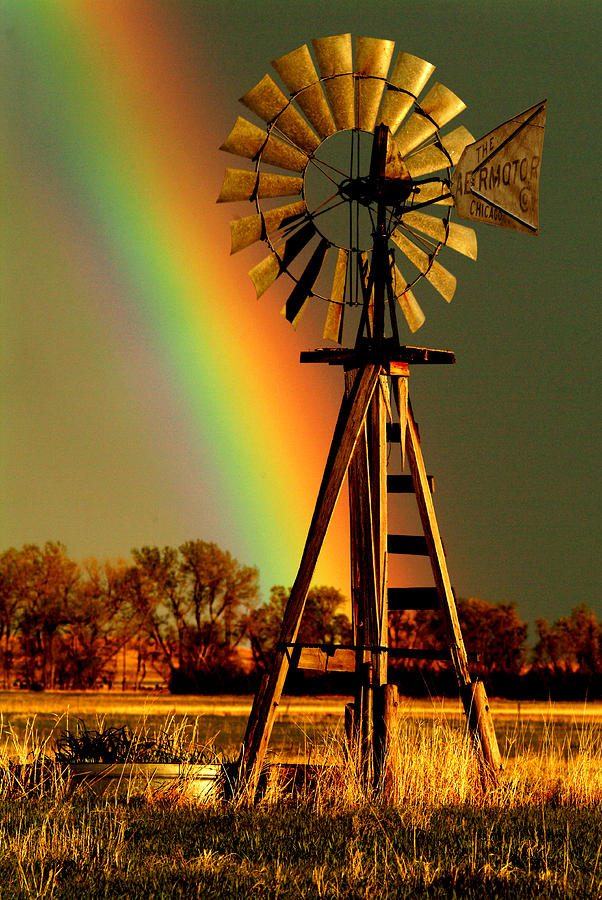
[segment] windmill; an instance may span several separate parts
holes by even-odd
[[[394,41],[364,37],[343,34],[317,39],[290,52],[271,63],[283,87],[269,73],[240,100],[263,123],[261,127],[240,116],[221,149],[255,163],[253,168],[227,168],[218,202],[250,201],[255,211],[231,222],[232,253],[263,241],[269,251],[249,272],[259,298],[279,278],[289,279],[290,291],[281,313],[296,327],[312,298],[326,303],[323,338],[340,345],[348,318],[354,331],[353,347],[329,347],[301,353],[301,362],[340,365],[344,370],[345,390],[304,551],[284,616],[272,669],[256,695],[241,752],[243,770],[254,785],[262,765],[289,667],[354,673],[354,701],[347,710],[348,738],[367,775],[379,781],[396,699],[396,686],[388,683],[388,658],[399,656],[446,660],[453,666],[471,733],[485,772],[495,779],[501,760],[483,682],[472,679],[432,497],[433,480],[428,475],[407,390],[411,365],[455,363],[453,352],[401,344],[400,325],[415,333],[426,319],[415,293],[424,280],[448,303],[454,295],[457,279],[438,258],[447,249],[476,260],[477,246],[473,229],[452,221],[453,212],[467,219],[536,234],[538,230],[538,192],[546,101],[513,118],[476,142],[464,126],[447,127],[466,105],[438,81],[426,88],[435,66],[406,52],[394,53]],[[353,643],[345,646],[300,644],[297,637],[309,587],[328,525],[346,474],[349,484]],[[390,610],[438,609],[445,623],[446,645],[438,650],[388,647],[388,615]],[[435,588],[395,588],[388,585],[388,556],[395,553],[429,556]],[[387,524],[388,494],[414,492],[424,535],[389,535]],[[389,475],[387,459],[390,443],[400,443],[401,474]]]

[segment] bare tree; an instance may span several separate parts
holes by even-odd
[[[106,560],[102,565],[92,558],[82,563],[82,575],[75,587],[70,605],[70,620],[62,640],[61,679],[65,685],[75,689],[92,688],[102,682],[112,684],[115,672],[116,657],[131,636],[132,613],[127,596],[122,587],[127,567],[123,560],[113,564]]]
[[[144,633],[152,645],[155,656],[171,684],[188,685],[191,690],[196,688],[205,676],[215,676],[218,670],[234,666],[234,649],[244,636],[249,606],[256,602],[258,595],[258,572],[256,568],[243,566],[226,551],[221,550],[216,544],[197,540],[184,543],[179,549],[147,547],[132,551],[135,563],[129,577],[129,590],[141,624],[141,637]]]
[[[299,630],[298,641],[309,644],[350,643],[352,639],[351,623],[342,608],[345,604],[345,598],[341,591],[333,587],[325,586],[313,586],[308,593],[305,607]],[[251,612],[248,621],[248,627],[254,659],[261,667],[266,668],[269,664],[272,652],[279,638],[282,621],[290,591],[281,586],[274,586],[271,590],[269,600]]]
[[[602,623],[598,621],[592,609],[585,603],[572,610],[569,616],[563,617],[550,625],[546,618],[537,619],[536,624],[538,639],[534,653],[534,662],[536,666],[547,667],[558,673],[562,673],[579,671],[586,675],[600,674],[602,670]]]
[[[23,592],[19,620],[23,658],[23,674],[28,684],[50,689],[57,686],[57,661],[61,637],[71,620],[73,599],[80,576],[79,566],[67,556],[66,549],[60,542],[47,542],[42,550],[38,545],[27,545],[21,550],[19,563],[21,568],[20,588]]]
[[[256,603],[259,594],[258,569],[240,564],[228,551],[223,551],[214,543],[197,540],[187,542],[180,546],[181,570],[191,604],[191,615],[195,628],[187,633],[190,640],[188,648],[189,663],[196,672],[215,671],[216,665],[232,665],[232,650],[239,644],[245,632],[249,607]]]
[[[25,593],[24,574],[21,552],[11,547],[0,555],[0,638],[3,685],[5,689],[10,687],[11,677],[14,661],[14,642],[18,627],[19,617],[24,600]]]

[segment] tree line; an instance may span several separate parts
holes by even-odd
[[[131,561],[73,561],[59,541],[8,549],[0,555],[0,678],[4,688],[17,686],[32,689],[138,688],[149,673],[175,693],[235,691],[254,691],[259,675],[269,667],[289,593],[283,586],[272,587],[267,601],[261,602],[258,568],[243,565],[214,543],[191,539],[177,548],[148,546],[132,550]],[[543,618],[536,621],[537,641],[531,654],[526,648],[527,626],[520,618],[514,604],[458,598],[458,612],[467,649],[475,659],[471,670],[486,677],[490,693],[500,696],[599,697],[602,680],[602,624],[585,604],[552,624]],[[342,593],[334,587],[316,586],[310,590],[298,640],[314,644],[353,643],[353,636]],[[430,611],[407,611],[389,616],[389,647],[405,649],[444,647],[444,626],[440,614]],[[393,658],[394,677],[403,694],[454,693],[454,680],[448,664]],[[337,673],[324,677],[295,671],[290,678],[289,690],[349,693],[348,676]],[[125,651],[136,656],[136,672],[125,685]],[[250,647],[250,666],[241,650]]]

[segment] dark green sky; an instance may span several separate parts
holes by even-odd
[[[585,601],[601,612],[599,570],[599,445],[600,255],[598,110],[601,5],[587,2],[428,2],[302,2],[213,4],[205,26],[213,37],[227,127],[241,108],[235,101],[269,69],[269,60],[316,36],[346,32],[395,39],[396,46],[437,64],[435,76],[465,100],[468,107],[461,120],[476,137],[543,98],[548,101],[540,197],[540,234],[536,238],[478,224],[479,259],[476,263],[453,256],[458,288],[452,304],[431,304],[426,324],[412,340],[420,345],[454,349],[458,362],[454,369],[413,370],[412,391],[427,460],[438,481],[437,506],[451,567],[473,572],[472,591],[493,600],[516,600],[522,615],[532,621],[538,615],[558,616]]]
[[[236,101],[270,69],[269,61],[316,37],[345,32],[394,39],[397,47],[435,63],[435,76],[467,102],[461,122],[477,137],[540,100],[548,100],[540,195],[540,235],[536,238],[477,224],[479,257],[476,263],[455,255],[451,267],[459,282],[451,305],[422,290],[428,322],[408,343],[455,350],[457,366],[412,371],[411,390],[428,466],[437,478],[437,509],[457,592],[496,601],[516,601],[523,618],[557,617],[586,601],[600,614],[599,547],[599,333],[600,262],[599,157],[600,4],[587,2],[354,2],[303,0],[282,3],[149,0],[161,12],[167,35],[180,49],[182,67],[197,74],[196,91],[214,111],[212,122],[199,122],[199,130],[215,136],[215,157],[198,169],[211,197],[219,193],[221,165],[231,165],[216,148],[243,109]],[[44,372],[48,335],[59,321],[34,304],[44,304],[44,284],[59,284],[59,262],[49,254],[53,234],[23,211],[20,225],[46,252],[27,255],[27,279],[6,277],[19,268],[19,241],[6,214],[3,218],[5,272],[0,278],[4,298],[3,353],[11,366],[3,389],[2,464],[3,493],[11,502],[0,533],[3,547],[47,539],[64,539],[73,555],[121,556],[140,543],[135,519],[145,518],[145,540],[171,544],[193,536],[214,539],[240,554],[227,519],[178,523],[178,510],[164,485],[157,490],[158,474],[168,460],[151,452],[164,438],[149,434],[144,455],[137,452],[142,431],[138,409],[121,388],[93,318],[79,311],[73,320],[62,314],[74,334],[63,361],[53,360],[53,381],[39,382],[45,405],[85,422],[101,415],[113,432],[108,454],[90,456],[89,464],[107,475],[101,486],[91,487],[88,502],[100,510],[93,522],[71,519],[61,503],[61,489],[84,456],[57,432],[48,443],[48,421],[29,414],[32,371],[14,356],[17,342]],[[34,111],[32,80],[20,135],[33,135],[31,146],[40,146],[53,112],[43,91]],[[15,208],[23,210],[15,170],[23,177],[23,160],[8,160],[5,170]],[[138,400],[150,392],[150,363],[140,356],[139,387],[127,387]],[[15,283],[31,285],[31,326],[24,337],[23,301]],[[332,372],[323,373],[329,417],[336,415]],[[13,92],[21,77],[13,68],[25,58],[16,51],[7,57]],[[291,343],[294,353],[321,342],[304,332]],[[19,47],[8,4],[7,47]],[[228,265],[228,234],[224,233],[223,256],[216,260],[216,272]],[[40,499],[29,488],[46,480],[50,490]],[[186,477],[193,483],[196,461],[191,452]],[[252,301],[252,286],[246,282],[240,289]],[[81,398],[96,397],[95,408]]]

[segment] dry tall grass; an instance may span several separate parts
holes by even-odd
[[[384,883],[396,885],[399,897],[446,896],[464,882],[469,897],[487,896],[490,888],[500,897],[560,896],[602,896],[602,845],[598,837],[586,855],[574,834],[574,817],[590,816],[602,799],[602,750],[594,724],[559,730],[550,723],[538,748],[529,744],[518,726],[499,790],[483,791],[479,768],[469,741],[442,716],[425,721],[406,714],[397,722],[380,794],[369,792],[353,759],[346,757],[343,740],[334,733],[320,744],[306,745],[306,784],[297,784],[297,803],[290,801],[292,768],[279,765],[273,756],[262,795],[253,806],[244,791],[227,803],[218,792],[201,802],[187,793],[185,783],[168,797],[148,785],[143,804],[97,798],[82,788],[71,790],[68,771],[53,759],[54,736],[40,739],[33,719],[23,739],[8,726],[2,727],[0,746],[0,872],[3,879],[2,897],[72,897],[74,877],[88,896],[110,896],[113,882],[130,897],[167,896],[176,882],[183,884],[177,896],[291,896],[306,883],[299,896],[380,897]],[[291,833],[299,836],[303,850],[292,849],[284,861],[273,855],[274,841],[285,850]],[[318,855],[335,840],[340,843],[338,868]],[[147,828],[153,835],[154,849],[141,836],[139,848],[133,834],[144,835]],[[564,808],[567,814],[566,833],[556,820]],[[464,816],[477,815],[470,829],[463,826]],[[198,736],[193,727],[187,734],[192,742]],[[433,834],[436,847],[424,846]],[[444,893],[433,893],[439,883]],[[290,817],[300,823],[292,829]],[[189,831],[188,844],[181,829]]]
[[[552,720],[547,722],[540,745],[534,748],[518,723],[509,743],[513,752],[505,761],[499,789],[483,790],[480,769],[470,739],[443,716],[424,721],[406,713],[400,717],[391,740],[378,800],[389,805],[430,807],[469,804],[515,807],[521,805],[588,805],[602,802],[602,749],[599,725],[586,719],[559,729]],[[57,735],[70,724],[67,718],[58,718],[54,732],[41,739],[33,718],[20,738],[0,717],[0,799],[13,796],[50,795],[60,799],[68,791],[69,771],[53,759]],[[295,759],[303,771],[311,771],[311,792],[316,808],[323,804],[342,809],[366,802],[374,802],[374,793],[368,788],[353,756],[348,754],[342,736],[333,732],[318,743],[306,742],[304,759]],[[292,766],[276,756],[268,757],[267,786],[262,793],[262,804],[277,802],[289,789]],[[167,715],[161,730],[173,734],[173,743],[185,756],[188,748],[198,750],[198,719],[184,726]],[[142,743],[149,739],[149,732],[143,720],[136,734]],[[207,756],[217,760],[219,756],[212,741],[206,745]],[[239,802],[247,800],[244,790],[239,795]]]
[[[512,755],[505,760],[499,787],[484,789],[481,768],[469,737],[442,718],[424,722],[410,716],[400,717],[391,740],[380,786],[376,793],[367,785],[354,757],[346,753],[343,739],[334,735],[321,745],[308,747],[306,765],[295,768],[276,759],[268,766],[267,783],[261,802],[269,804],[277,802],[288,793],[295,778],[297,791],[301,775],[301,793],[305,779],[308,795],[316,808],[342,809],[373,802],[399,807],[432,808],[465,805],[515,807],[551,805],[584,806],[602,802],[602,750],[599,727],[591,723],[559,729],[552,724],[545,729],[541,745],[535,750],[518,725],[512,739]],[[241,797],[244,802],[250,798],[242,791]]]

